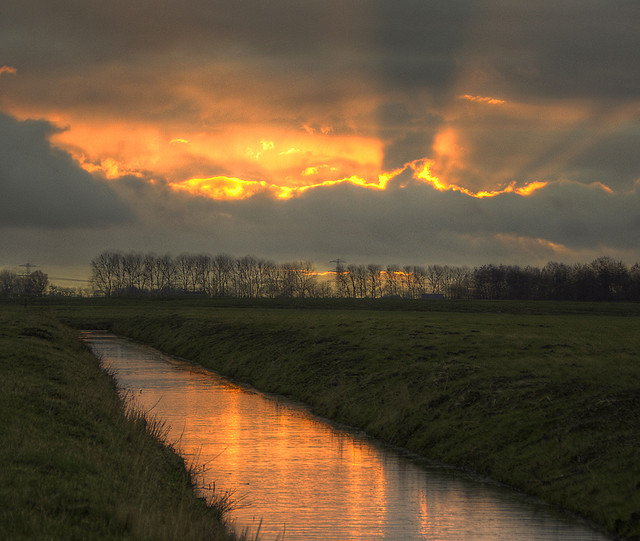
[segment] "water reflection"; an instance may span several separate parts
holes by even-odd
[[[106,367],[116,372],[119,387],[131,391],[142,407],[168,423],[172,439],[187,460],[204,466],[201,482],[205,486],[215,484],[217,492],[231,491],[237,496],[244,496],[248,507],[232,511],[232,517],[239,530],[249,527],[255,529],[261,520],[261,539],[268,540],[284,535],[285,540],[368,540],[373,539],[476,540],[517,539],[540,540],[598,540],[607,538],[577,520],[557,514],[549,508],[505,489],[442,470],[427,471],[394,452],[379,447],[363,437],[338,430],[308,414],[304,409],[290,406],[276,399],[235,386],[202,369],[116,337],[99,333],[85,333],[84,337]]]

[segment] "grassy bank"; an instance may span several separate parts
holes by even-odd
[[[37,310],[48,311],[76,326],[112,327],[115,331],[192,360],[264,390],[284,394],[310,404],[316,412],[354,426],[430,458],[475,470],[591,519],[611,531],[630,539],[640,539],[640,323],[640,304],[618,304],[481,302],[436,303],[316,301],[312,302],[229,299],[199,300],[104,300],[92,301],[42,302]]]
[[[409,448],[420,455],[480,472],[591,519],[613,532],[631,539],[640,539],[640,366],[640,320],[634,306],[614,305],[610,314],[602,304],[596,316],[588,310],[558,310],[552,305],[539,305],[533,313],[504,305],[504,309],[440,311],[234,308],[175,304],[119,311],[113,321],[114,330],[268,391],[284,394],[311,405],[315,412],[362,429],[388,442]]]
[[[220,510],[208,506],[194,495],[191,479],[181,458],[169,447],[162,444],[162,427],[133,412],[127,414],[117,395],[112,378],[101,371],[95,359],[78,341],[77,333],[35,310],[4,306],[0,314],[0,425],[2,429],[0,440],[0,529],[3,539],[172,539],[230,539],[221,522]]]

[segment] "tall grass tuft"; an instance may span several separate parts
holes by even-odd
[[[166,440],[166,430],[162,423],[125,404],[119,399],[113,378],[100,370],[98,362],[79,341],[75,332],[39,311],[17,307],[0,313],[0,423],[2,430],[0,441],[0,530],[4,539],[99,539],[210,540],[248,539],[240,535],[233,535],[224,523],[224,511],[232,506],[231,497],[205,500],[197,495],[194,481],[183,460]]]

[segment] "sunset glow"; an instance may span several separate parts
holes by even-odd
[[[438,191],[456,191],[468,196],[481,199],[507,193],[513,193],[522,196],[526,196],[546,186],[547,182],[535,181],[520,187],[516,187],[516,181],[512,181],[504,188],[498,190],[474,192],[458,185],[443,182],[437,177],[433,176],[430,172],[433,162],[429,160],[417,160],[405,165],[405,167],[391,172],[380,173],[376,181],[369,180],[356,176],[334,180],[327,180],[315,183],[287,186],[282,186],[262,181],[253,181],[221,176],[206,178],[193,178],[186,181],[170,183],[171,188],[178,191],[183,191],[195,196],[201,196],[213,199],[244,199],[260,193],[268,193],[279,199],[288,199],[299,195],[309,190],[345,184],[349,184],[363,188],[378,190],[385,190],[392,179],[408,169],[413,170],[413,178],[430,185]]]
[[[0,66],[0,75],[7,74],[16,74],[18,70],[14,67],[5,65],[1,65],[3,66]]]
[[[436,6],[429,2],[361,3],[268,2],[227,3],[218,10],[202,2],[169,3],[161,9],[146,0],[112,7],[94,3],[81,10],[63,0],[59,5],[13,3],[0,20],[0,198],[0,225],[11,240],[9,262],[31,260],[66,265],[66,253],[77,266],[91,260],[97,247],[177,253],[219,251],[232,254],[253,254],[276,260],[326,262],[339,256],[353,262],[472,264],[495,260],[542,265],[558,253],[568,261],[592,260],[604,254],[632,262],[640,257],[637,210],[640,206],[640,106],[638,36],[630,22],[638,16],[634,2],[616,4],[595,0],[577,10],[557,1],[533,8],[530,2],[466,2]]]
[[[507,193],[514,193],[522,196],[526,196],[546,186],[548,182],[536,181],[532,182],[520,187],[516,187],[516,181],[513,181],[504,188],[497,190],[474,192],[464,187],[443,182],[437,177],[433,176],[430,171],[435,162],[428,160],[425,161],[419,160],[408,165],[414,170],[414,177],[422,181],[431,185],[439,191],[454,191],[462,193],[468,196],[481,199],[488,198]]]
[[[474,102],[490,104],[491,105],[500,105],[505,104],[505,101],[500,99],[489,97],[478,96],[474,96],[467,94],[460,96],[460,98],[466,100]]]

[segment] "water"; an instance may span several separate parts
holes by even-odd
[[[130,394],[142,408],[168,424],[169,436],[187,462],[201,466],[200,485],[221,494],[229,491],[244,506],[229,513],[238,531],[261,528],[260,540],[283,538],[287,540],[475,540],[592,540],[609,539],[578,519],[555,512],[552,508],[501,486],[441,467],[417,465],[410,457],[377,444],[364,436],[337,428],[310,414],[302,407],[234,385],[206,370],[162,354],[156,350],[104,333],[86,332],[83,336],[105,367],[115,372],[119,387]]]

